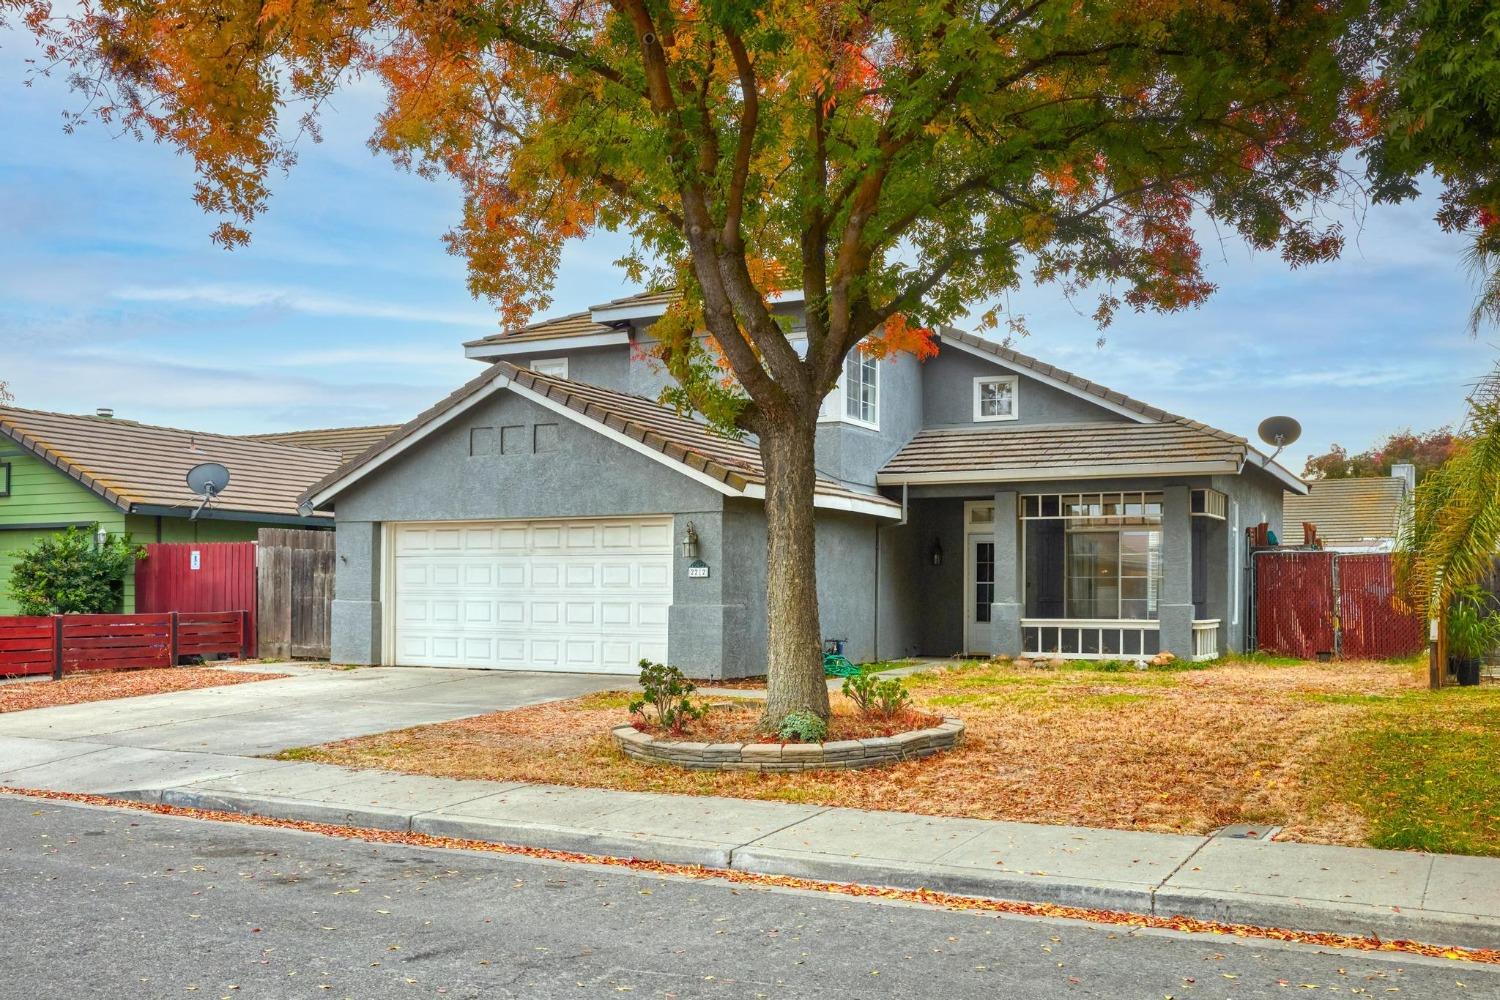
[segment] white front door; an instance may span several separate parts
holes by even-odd
[[[995,543],[993,534],[969,534],[967,538],[965,566],[965,614],[964,653],[991,653],[992,633],[990,624],[995,591]]]
[[[672,600],[672,522],[670,518],[576,519],[481,522],[397,523],[391,527],[394,624],[389,662],[404,665],[480,667],[525,670],[636,673],[639,659],[667,660],[667,613]]]

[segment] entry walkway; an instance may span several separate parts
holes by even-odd
[[[376,669],[348,672],[306,671],[279,681],[0,715],[0,786],[94,793],[177,805],[361,827],[373,827],[571,851],[1051,903],[1483,947],[1500,947],[1500,861],[1242,839],[1075,828],[923,816],[724,798],[673,796],[553,786],[442,779],[266,759],[257,754],[575,695],[620,684],[619,678]]]

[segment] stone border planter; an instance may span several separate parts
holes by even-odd
[[[966,726],[957,718],[947,717],[936,727],[881,737],[813,744],[786,743],[719,743],[685,742],[655,737],[626,724],[612,730],[617,745],[628,756],[641,762],[670,764],[688,769],[790,772],[814,769],[861,769],[921,758],[956,747],[963,737]]]

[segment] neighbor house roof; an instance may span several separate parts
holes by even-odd
[[[188,515],[201,499],[189,490],[184,479],[191,467],[206,462],[219,462],[231,472],[229,487],[212,505],[215,513],[240,512],[254,519],[301,519],[297,503],[306,486],[337,468],[340,462],[339,454],[265,441],[144,424],[126,419],[0,407],[0,434],[128,513]]]
[[[1246,442],[1184,421],[1145,423],[1110,422],[923,430],[879,471],[877,481],[883,485],[953,482],[1030,480],[1052,478],[1089,478],[1119,475],[1194,474],[1238,473],[1246,456]]]
[[[346,462],[356,457],[373,444],[383,439],[402,425],[396,424],[304,430],[245,435],[245,438],[288,445],[296,447],[335,452]]]
[[[311,486],[306,494],[322,506],[338,492],[429,431],[496,391],[508,388],[526,398],[661,461],[723,493],[763,498],[766,479],[758,449],[752,444],[728,438],[649,399],[572,380],[542,374],[505,362],[498,362],[404,426],[349,465],[330,474]],[[875,493],[861,492],[820,477],[815,484],[815,504],[897,517],[900,505]]]
[[[1316,524],[1319,538],[1326,544],[1340,545],[1393,539],[1396,534],[1401,510],[1406,494],[1406,484],[1402,479],[1393,477],[1315,480],[1309,484],[1309,492],[1305,497],[1288,493],[1284,498],[1283,523],[1286,535],[1301,534],[1291,529],[1305,522]]]

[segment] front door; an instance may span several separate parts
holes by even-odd
[[[970,534],[967,540],[966,564],[964,653],[991,653],[992,635],[990,624],[995,591],[995,543],[993,535]]]

